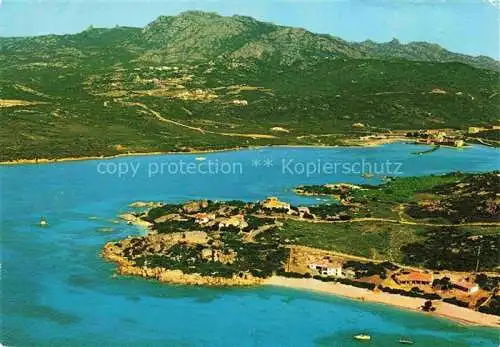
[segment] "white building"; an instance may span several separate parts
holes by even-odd
[[[474,283],[471,283],[464,280],[459,280],[461,281],[452,281],[452,283],[453,287],[457,289],[465,292],[469,295],[476,293],[479,289],[479,288],[478,284]]]
[[[343,277],[342,270],[342,264],[338,263],[322,262],[318,263],[312,263],[308,265],[310,269],[318,271],[320,275],[329,276],[339,277]]]

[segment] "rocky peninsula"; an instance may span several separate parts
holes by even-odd
[[[136,202],[130,205],[133,211],[121,216],[125,221],[147,229],[147,234],[107,243],[102,253],[105,258],[118,264],[118,273],[154,279],[166,283],[214,286],[249,286],[266,284],[322,291],[352,298],[395,305],[401,307],[428,311],[457,320],[497,327],[500,306],[497,250],[498,205],[496,201],[499,175],[494,173],[466,174],[456,173],[438,176],[390,179],[380,186],[342,184],[338,183],[321,186],[302,186],[295,191],[300,194],[319,194],[335,196],[338,201],[314,206],[294,206],[275,197],[256,202],[199,200],[178,204]]]

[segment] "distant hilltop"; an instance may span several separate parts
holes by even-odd
[[[348,42],[335,36],[324,34],[316,34],[301,28],[288,27],[259,21],[247,16],[222,16],[215,13],[196,11],[187,11],[175,16],[161,16],[143,28],[121,27],[102,29],[91,27],[81,33],[70,35],[50,35],[31,38],[0,38],[0,51],[26,48],[33,44],[44,43],[47,49],[61,45],[80,47],[107,44],[119,44],[141,50],[146,50],[152,53],[166,53],[169,61],[204,61],[213,59],[252,60],[267,62],[278,62],[285,65],[289,65],[299,61],[315,60],[325,58],[362,59],[376,59],[380,60],[399,59],[433,62],[459,62],[482,68],[499,70],[500,62],[485,56],[475,57],[451,52],[435,44],[424,42],[412,42],[404,45],[396,39],[386,43],[377,43],[368,40],[360,43]]]

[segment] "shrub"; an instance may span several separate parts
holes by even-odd
[[[454,298],[446,298],[442,300],[447,303],[448,303],[462,307],[467,307],[469,306],[468,303],[460,300],[456,299],[456,297],[452,297]]]
[[[378,287],[381,291],[393,294],[396,294],[404,296],[415,297],[423,298],[429,300],[437,300],[442,299],[440,298],[442,297],[437,294],[433,293],[425,293],[420,289],[416,287],[412,288],[412,290],[408,291],[401,289],[386,287],[379,285],[379,287]]]

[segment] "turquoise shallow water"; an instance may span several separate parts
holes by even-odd
[[[199,198],[257,200],[272,194],[292,202],[313,203],[317,200],[296,197],[290,189],[299,184],[347,181],[354,182],[379,182],[378,177],[367,181],[358,174],[342,172],[310,174],[309,178],[299,172],[283,171],[282,160],[337,162],[354,162],[364,159],[369,162],[401,162],[403,175],[419,175],[452,171],[485,171],[499,168],[498,150],[477,146],[461,150],[443,148],[429,154],[417,156],[410,154],[426,147],[401,144],[393,144],[375,148],[342,148],[336,149],[278,148],[206,154],[207,160],[241,164],[242,170],[234,174],[162,174],[148,175],[148,168],[157,164],[184,161],[199,164],[193,155],[150,156],[39,165],[0,167],[1,180],[2,292],[2,344],[11,346],[359,346],[350,336],[366,330],[374,336],[371,346],[396,346],[399,336],[409,335],[421,346],[498,346],[498,332],[492,329],[464,327],[448,321],[374,304],[356,302],[334,297],[280,288],[224,289],[171,286],[134,278],[112,278],[114,266],[103,261],[99,256],[100,249],[106,241],[142,232],[131,226],[113,223],[118,214],[126,210],[129,203],[138,200],[180,201]],[[130,172],[122,177],[102,173],[103,163],[112,169],[113,165],[139,165],[134,177]],[[37,223],[43,214],[51,225],[45,229],[38,228]],[[98,231],[104,227],[114,228],[111,232]]]

